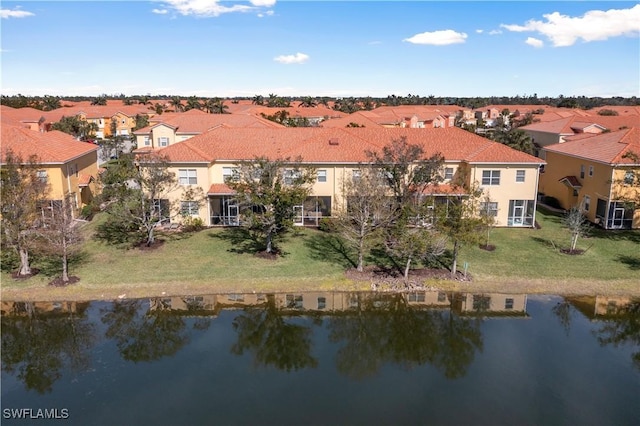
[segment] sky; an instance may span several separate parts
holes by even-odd
[[[256,95],[345,97],[405,95],[456,97],[497,96],[640,96],[640,2],[584,1],[392,1],[315,1],[255,0],[240,2],[202,0],[130,1],[2,1],[0,6],[1,94],[78,96],[158,94],[209,97],[252,97]]]

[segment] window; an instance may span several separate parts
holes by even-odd
[[[292,169],[288,170],[285,170],[284,177],[284,182],[286,185],[290,185],[294,184],[295,180],[300,178],[301,176],[300,172],[296,170],[290,170]]]
[[[181,214],[184,216],[198,216],[199,212],[199,206],[197,201],[181,201]]]
[[[506,298],[505,301],[505,310],[512,310],[514,305],[514,299],[512,298]]]
[[[454,169],[451,167],[447,167],[446,169],[445,167],[444,178],[446,180],[451,180],[453,177]]]
[[[144,146],[150,146],[151,143],[150,138],[149,136],[144,136]]]
[[[584,179],[585,175],[585,167],[586,166],[582,165],[580,167],[580,178],[583,179]]]
[[[413,293],[408,293],[407,298],[408,296],[408,302],[411,302],[424,303],[426,297],[424,292],[415,292]]]
[[[481,295],[473,295],[473,303],[472,301],[473,310],[478,312],[483,311],[488,311],[490,307],[490,302],[491,298],[489,296]]]
[[[196,169],[179,169],[179,184],[182,185],[193,185],[197,184],[197,178]]]
[[[167,137],[159,137],[158,140],[158,146],[161,147],[165,147],[169,145],[169,138]]]
[[[45,170],[38,170],[36,173],[37,178],[42,182],[46,183],[48,178],[47,171]]]
[[[635,173],[632,171],[626,171],[623,181],[625,185],[633,185],[635,178]]]
[[[358,181],[361,177],[361,170],[353,170],[352,173],[352,180],[354,181]]]
[[[584,211],[587,212],[588,212],[590,208],[590,204],[591,200],[590,201],[590,196],[586,195],[584,197]]]
[[[594,168],[593,166],[589,166],[589,177],[592,177],[594,174]]]
[[[326,307],[326,297],[318,297],[317,301],[318,303],[317,307],[319,310],[327,308]]]
[[[495,217],[497,216],[498,212],[498,203],[496,202],[481,202],[480,205],[480,213],[482,216]]]
[[[482,185],[499,185],[500,183],[500,171],[498,170],[484,170],[482,176]]]
[[[286,297],[286,308],[302,309],[303,307],[303,297],[304,296],[300,295],[287,294]]]
[[[516,170],[516,182],[519,183],[525,182],[525,170]]]
[[[318,170],[317,173],[317,181],[320,182],[326,182],[327,180],[327,171],[325,170]]]
[[[233,181],[237,181],[239,178],[239,173],[237,169],[238,168],[230,167],[224,167],[222,168],[223,172],[223,180],[224,182]]]
[[[233,302],[244,302],[244,295],[242,294],[238,294],[232,293],[234,294],[229,294],[227,297],[228,301]]]
[[[441,303],[446,302],[447,300],[447,296],[445,292],[438,292],[437,299],[438,302]]]

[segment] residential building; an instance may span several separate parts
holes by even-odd
[[[55,203],[62,201],[66,195],[70,195],[75,207],[73,214],[77,214],[82,207],[89,204],[96,193],[95,180],[98,171],[97,162],[97,153],[98,147],[93,144],[77,141],[70,135],[57,131],[52,131],[44,133],[9,125],[3,124],[1,132],[2,137],[1,158],[2,164],[6,164],[6,154],[9,150],[26,161],[33,155],[37,155],[38,176],[49,184],[48,206],[52,207]]]
[[[576,206],[581,207],[588,219],[606,229],[617,229],[640,228],[640,187],[634,177],[640,173],[640,161],[633,155],[640,155],[640,128],[634,128],[594,135],[584,134],[566,138],[564,143],[549,145],[544,148],[547,164],[540,180],[540,192],[557,199],[562,207],[566,209]]]
[[[217,127],[223,126],[231,128],[283,128],[284,126],[269,120],[252,115],[244,114],[211,114],[195,109],[182,113],[166,113],[149,119],[149,125],[132,133],[136,137],[137,149],[141,150],[160,149],[191,138],[206,132]]]
[[[367,151],[379,151],[393,140],[405,138],[408,143],[422,146],[427,157],[440,152],[444,157],[443,184],[433,190],[435,195],[450,196],[449,184],[461,179],[468,185],[475,184],[489,196],[491,213],[495,216],[497,226],[534,227],[539,170],[544,163],[542,160],[458,128],[432,129],[337,128],[299,128],[279,129],[273,128],[233,129],[220,127],[171,145],[159,151],[169,159],[170,167],[183,187],[195,186],[201,188],[207,196],[207,202],[200,208],[189,209],[189,215],[200,217],[206,225],[239,225],[239,213],[233,192],[224,182],[231,177],[240,163],[264,156],[271,158],[302,158],[303,163],[316,168],[317,180],[313,186],[311,195],[304,204],[296,207],[296,225],[317,225],[322,217],[332,216],[332,210],[344,207],[343,181],[354,178],[363,163],[370,161]],[[180,190],[170,195],[172,201],[187,202],[179,199],[184,191]]]

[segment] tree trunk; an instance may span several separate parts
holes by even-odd
[[[357,271],[359,272],[363,272],[363,264],[364,240],[361,238],[359,241],[358,252],[358,256]]]
[[[68,263],[67,252],[63,253],[62,262],[63,269],[62,272],[62,278],[63,282],[67,283],[69,281],[68,270]]]
[[[459,245],[458,241],[454,241],[453,254],[453,258],[451,271],[451,275],[454,279],[455,278],[457,271],[457,261],[458,257]]]
[[[404,272],[404,280],[406,284],[408,281],[408,277],[412,258],[410,255],[407,260]]]
[[[155,227],[151,226],[147,228],[147,239],[146,246],[148,247],[152,245],[150,244],[153,244],[155,240],[154,235],[154,228]]]
[[[572,253],[576,248],[578,239],[578,235],[579,234],[575,233],[572,235],[571,244],[571,249]]]
[[[267,234],[266,245],[266,252],[268,253],[272,253],[273,248],[272,239],[272,233],[270,230]]]
[[[18,275],[20,276],[24,276],[31,275],[32,271],[30,265],[29,258],[29,254],[27,250],[23,248],[19,248],[20,260],[20,265]]]

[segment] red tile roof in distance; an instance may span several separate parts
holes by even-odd
[[[40,163],[61,164],[87,154],[98,150],[97,146],[93,144],[78,141],[70,135],[58,131],[54,131],[43,133],[13,126],[2,125],[1,136],[2,143],[1,150],[3,163],[6,157],[6,153],[9,149],[26,160],[32,155],[37,155]]]

